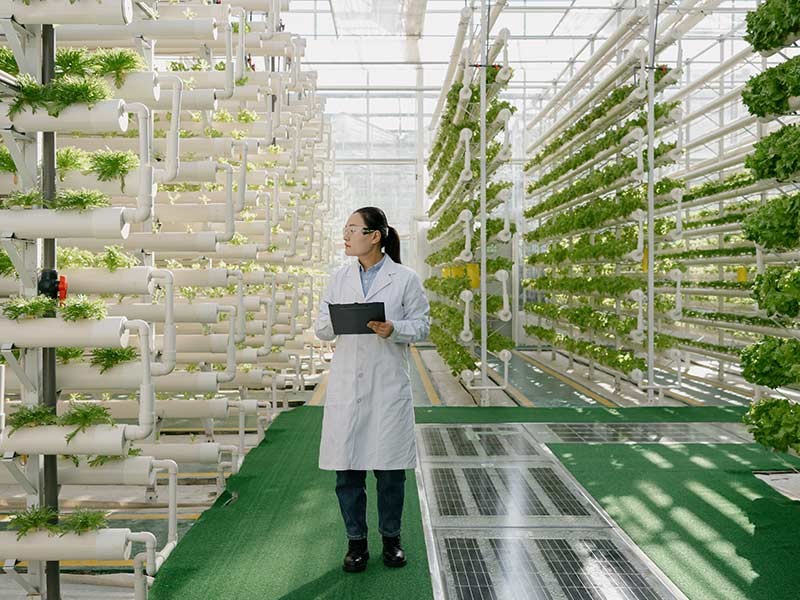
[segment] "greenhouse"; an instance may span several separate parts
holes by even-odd
[[[0,600],[797,600],[800,583],[800,0],[3,0],[0,14]]]

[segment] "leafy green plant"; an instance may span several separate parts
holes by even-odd
[[[114,421],[111,417],[106,407],[97,404],[89,403],[78,403],[70,402],[69,408],[59,419],[59,424],[68,427],[74,426],[77,428],[65,436],[66,442],[70,443],[78,433],[86,432],[90,427],[103,424],[115,425]]]
[[[27,192],[18,191],[12,193],[4,199],[0,199],[0,206],[5,209],[18,208],[34,208],[42,205],[44,201],[41,194],[38,190],[31,190]]]
[[[73,534],[79,535],[108,527],[107,513],[100,511],[96,511],[84,509],[75,509],[74,511],[62,517],[59,523],[60,535]]]
[[[121,460],[126,457],[114,455],[96,455],[89,459],[87,464],[91,467],[99,467],[111,462]],[[142,448],[130,448],[127,456],[129,457],[142,456]]]
[[[91,73],[92,63],[85,48],[78,48],[65,47],[57,49],[55,64],[57,77],[68,75],[76,77],[88,77]]]
[[[77,360],[82,359],[84,352],[84,348],[66,347],[58,347],[56,350],[56,357],[59,363],[63,364],[67,364],[73,360]]]
[[[38,507],[31,507],[23,511],[13,514],[8,525],[9,529],[17,531],[16,538],[18,541],[27,535],[39,531],[46,531],[51,535],[56,535],[59,531],[59,526],[55,521],[58,516],[57,512],[51,507],[36,506]]]
[[[621,297],[636,289],[642,289],[647,283],[640,278],[622,275],[571,277],[558,277],[548,276],[525,280],[522,284],[528,288],[545,291],[554,291],[575,294],[585,294],[594,293],[615,298]]]
[[[759,342],[749,345],[741,351],[741,357],[742,375],[748,382],[772,388],[776,388],[800,382],[800,341],[793,339],[785,339],[773,337],[766,337]]]
[[[84,103],[90,106],[111,97],[111,91],[103,80],[91,77],[81,78],[70,76],[55,79],[45,86],[48,105],[48,113],[57,118],[62,110],[74,104]]]
[[[784,115],[790,112],[789,97],[800,96],[800,57],[794,57],[783,63],[772,67],[753,77],[748,81],[741,95],[744,103],[752,115],[763,117],[770,115]]]
[[[71,171],[83,171],[88,165],[88,153],[76,147],[66,147],[57,149],[56,156],[56,167],[59,175],[59,179],[63,181],[66,174]]]
[[[238,112],[236,119],[238,122],[245,123],[255,123],[258,119],[258,114],[253,111],[245,109],[243,109]]]
[[[757,142],[754,146],[754,152],[746,157],[745,166],[750,169],[757,180],[774,178],[780,181],[790,181],[800,170],[800,152],[798,148],[800,144],[800,125],[787,125]]]
[[[746,218],[743,224],[743,231],[746,238],[760,245],[767,250],[780,251],[786,251],[800,246],[800,193],[789,196],[780,196],[773,199]]]
[[[92,351],[91,365],[100,367],[101,374],[118,365],[123,363],[132,361],[138,359],[138,353],[135,348],[130,347],[126,348],[97,348]]]
[[[780,315],[790,317],[797,317],[800,313],[800,267],[769,266],[764,273],[756,276],[755,284],[753,290],[753,298],[758,302],[758,306],[771,315]]]
[[[786,452],[790,449],[800,453],[800,406],[786,399],[770,398],[765,398],[753,403],[743,418],[743,422],[748,425],[748,430],[753,436],[756,442],[761,444],[768,448],[782,452]]]
[[[105,246],[105,252],[98,257],[95,262],[95,266],[104,266],[108,271],[113,272],[121,268],[131,268],[138,265],[137,259],[130,255],[124,253],[122,247],[118,245]]]
[[[135,50],[127,49],[115,48],[113,49],[99,49],[92,55],[91,60],[92,66],[96,75],[101,76],[109,76],[113,77],[115,86],[118,88],[124,84],[125,78],[128,73],[138,71],[146,70],[146,65],[142,57]]]
[[[19,73],[19,68],[12,50],[8,47],[0,47],[0,69],[10,75],[17,76]]]
[[[450,368],[453,375],[458,376],[463,370],[476,370],[476,365],[473,356],[450,335],[435,323],[430,329],[430,338],[436,347],[441,357]]]
[[[14,162],[10,152],[5,146],[0,147],[0,172],[13,173],[17,173],[17,168]]]
[[[71,322],[82,320],[101,320],[105,318],[107,314],[107,310],[105,301],[101,299],[91,300],[84,295],[78,295],[67,298],[59,309],[60,314],[63,320]]]
[[[0,249],[0,277],[16,277],[16,270],[10,258],[6,252]]]
[[[133,170],[139,168],[139,159],[137,155],[130,151],[112,151],[100,151],[93,153],[89,156],[90,170],[97,174],[98,179],[102,181],[109,181],[117,179],[120,181],[122,192],[125,188],[125,177]]]
[[[37,296],[32,298],[16,297],[10,299],[2,305],[2,312],[5,317],[13,320],[41,318],[54,315],[56,308],[56,301],[50,298],[43,296]]]
[[[58,417],[56,416],[54,408],[41,405],[30,406],[28,405],[22,405],[12,414],[7,416],[7,425],[9,429],[8,435],[10,436],[21,428],[54,425],[58,424]]]
[[[788,39],[800,34],[800,6],[796,0],[767,0],[754,11],[750,11],[746,16],[747,33],[743,38],[752,45],[755,50],[759,52],[768,51],[784,47]]]
[[[13,119],[23,109],[28,108],[33,112],[41,108],[45,108],[50,115],[56,117],[64,108],[77,103],[85,103],[91,106],[110,97],[112,92],[102,80],[90,77],[84,78],[72,76],[66,76],[56,79],[45,85],[40,84],[27,74],[23,74],[18,77],[19,90],[11,103],[8,113],[9,118]]]
[[[60,190],[52,203],[52,207],[56,210],[61,211],[84,211],[97,208],[108,207],[110,204],[109,198],[104,194],[96,190],[82,189],[80,190]]]

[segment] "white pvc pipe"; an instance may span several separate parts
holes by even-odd
[[[141,102],[145,104],[156,101],[160,98],[161,93],[158,73],[153,71],[148,71],[144,72],[132,72],[123,76],[123,80],[121,85],[117,88],[115,75],[104,77],[115,98],[123,99],[128,102]]]
[[[179,287],[189,287],[193,286],[202,287],[224,287],[228,285],[228,270],[223,268],[213,268],[209,269],[176,269],[172,270],[175,285]]]
[[[135,47],[136,37],[158,38],[160,43],[162,39],[177,40],[193,40],[200,41],[217,39],[218,33],[216,20],[207,18],[169,20],[160,18],[156,20],[143,19],[135,21],[127,25],[105,25],[100,27],[95,24],[88,24],[84,13],[80,24],[62,25],[58,28],[58,43],[72,46],[103,47],[110,45],[102,42],[113,42],[114,46]]]
[[[82,432],[77,433],[68,443],[65,436],[72,434],[78,426],[48,426],[26,427],[12,431],[9,436],[9,428],[5,429],[0,437],[0,452],[15,452],[21,454],[67,455],[80,455],[95,454],[120,456],[127,455],[128,443],[125,437],[125,426],[115,425],[95,425]]]
[[[160,304],[138,303],[108,304],[107,310],[108,316],[124,316],[131,319],[139,319],[150,322],[162,323],[166,318],[166,307]],[[174,318],[176,323],[190,323],[207,324],[218,323],[218,307],[217,303],[203,302],[190,304],[178,304],[174,307],[175,313]],[[70,290],[72,285],[70,281]]]
[[[38,561],[91,560],[129,560],[132,546],[129,539],[130,529],[113,529],[109,528],[81,534],[52,535],[45,531],[38,531],[30,533],[19,540],[16,539],[17,531],[0,531],[0,557],[7,559]]]
[[[103,268],[62,269],[59,274],[66,277],[69,293],[91,294],[151,295],[153,291],[153,284],[151,280],[152,267],[141,266],[119,269],[113,272]]]
[[[67,347],[82,347],[123,348],[127,346],[129,335],[125,328],[127,322],[124,317],[108,317],[101,320],[86,320],[74,322],[67,322],[57,318],[46,318],[14,321],[0,318],[0,343],[10,343],[22,348],[52,347],[54,343]]]
[[[188,443],[184,444],[176,443],[138,443],[133,446],[141,449],[144,455],[153,457],[157,459],[169,459],[174,460],[179,463],[184,462],[207,464],[216,464],[219,462],[220,448],[220,444],[216,443]]]
[[[156,483],[156,472],[154,468],[154,461],[152,457],[138,456],[131,456],[96,466],[90,466],[83,460],[77,468],[70,459],[58,459],[58,478],[59,484],[66,485],[132,485],[153,487]]]
[[[155,413],[157,417],[162,419],[167,418],[175,419],[192,418],[214,418],[223,419],[228,416],[228,402],[224,399],[199,400],[195,399],[181,399],[177,400],[159,400],[155,402]],[[114,419],[136,419],[138,414],[138,402],[129,400],[113,400],[100,402],[90,402],[108,409]],[[59,402],[59,411],[68,406],[67,402]],[[216,383],[213,388],[204,393],[216,392]],[[205,375],[215,375],[212,373],[201,373]],[[155,380],[159,382],[167,377]]]
[[[0,210],[0,228],[4,232],[12,233],[16,238],[33,239],[49,236],[60,238],[71,237],[102,237],[117,242],[128,237],[130,226],[123,221],[124,209],[113,207],[79,210],[60,211],[49,209],[24,209]]]
[[[85,24],[89,20],[96,25],[125,25],[132,22],[133,16],[132,0],[46,0],[46,2],[35,1],[28,3],[21,1],[14,1],[7,4],[7,15],[14,18],[16,22],[24,25],[65,24]]]
[[[5,128],[13,127],[19,131],[37,131],[63,133],[78,131],[84,133],[126,133],[128,126],[128,115],[123,100],[105,100],[97,103],[91,107],[85,104],[74,104],[62,110],[57,117],[50,116],[46,111],[40,109],[34,112],[29,108],[24,108],[11,119],[7,116],[8,104],[4,103],[0,106],[0,127]],[[36,4],[45,4],[43,1]]]

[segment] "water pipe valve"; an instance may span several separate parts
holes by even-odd
[[[42,269],[38,285],[38,294],[63,302],[67,298],[68,284],[65,275],[59,276],[55,269]]]

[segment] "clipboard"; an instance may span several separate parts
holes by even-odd
[[[335,335],[370,334],[376,333],[366,325],[371,321],[385,321],[385,306],[383,302],[370,302],[368,303],[334,304],[329,304],[329,311]]]

